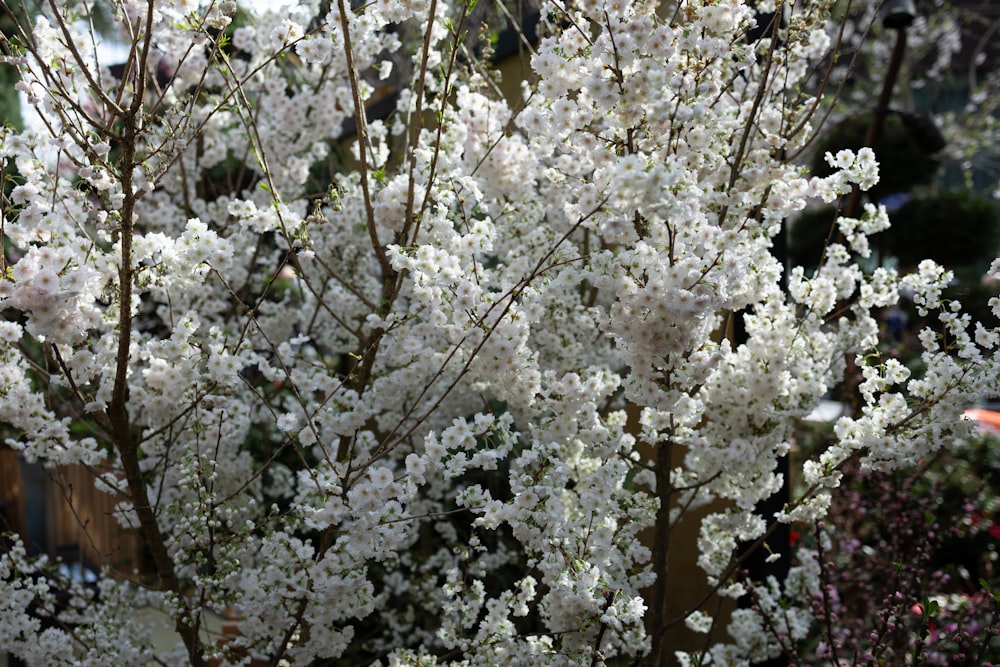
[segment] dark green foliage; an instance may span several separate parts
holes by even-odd
[[[7,64],[0,64],[0,123],[14,127],[19,129],[23,127],[23,121],[20,109],[19,95],[15,87],[20,78],[17,68]],[[17,33],[17,27],[13,19],[5,13],[0,13],[0,28],[5,42],[15,37]],[[10,49],[5,43],[4,54],[8,56]]]
[[[939,164],[938,160],[924,151],[896,113],[885,116],[881,138],[874,150],[880,166],[880,180],[868,193],[871,198],[876,200],[891,194],[910,191],[917,186],[930,184],[936,176]],[[829,130],[821,143],[812,164],[813,173],[818,176],[829,176],[834,170],[825,160],[825,153],[830,152],[834,154],[843,149],[859,150],[864,145],[871,119],[871,113],[847,119]]]
[[[913,268],[923,259],[931,259],[951,269],[970,269],[981,274],[996,255],[1000,241],[1000,206],[985,197],[970,192],[954,191],[921,198],[914,198],[889,215],[893,226],[888,230],[872,237],[872,245],[883,258],[894,258],[898,266],[904,269]],[[827,241],[836,239],[835,220],[841,213],[832,205],[804,212],[790,227],[789,254],[792,264],[812,269],[818,266]]]
[[[835,239],[835,221],[840,214],[834,206],[822,206],[824,207],[804,211],[789,228],[789,244],[788,248],[790,261],[793,266],[802,266],[808,270],[815,269],[819,264],[828,240]]]
[[[1000,207],[983,196],[968,192],[954,191],[911,200],[891,214],[892,228],[885,233],[887,248],[903,267],[914,266],[924,259],[930,259],[949,267],[975,266],[984,269],[996,255],[1000,232]]]

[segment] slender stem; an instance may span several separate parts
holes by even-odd
[[[344,42],[344,54],[346,59],[348,74],[355,110],[355,119],[358,137],[358,166],[365,207],[367,226],[372,247],[384,275],[395,274],[377,234],[374,211],[370,187],[367,147],[367,122],[365,102],[362,96],[360,82],[353,47],[348,16],[349,9],[345,0],[338,0],[337,4],[339,13]]]
[[[181,586],[148,494],[148,487],[140,466],[139,446],[134,436],[128,412],[128,379],[132,326],[132,309],[134,298],[133,240],[137,197],[133,187],[133,171],[139,164],[137,153],[139,131],[143,107],[144,77],[138,75],[134,99],[122,115],[123,134],[122,151],[119,166],[123,195],[118,232],[121,254],[119,270],[119,296],[118,341],[113,391],[106,413],[111,429],[112,438],[125,475],[128,491],[144,542],[150,552],[162,589],[174,595],[182,606],[186,607]],[[200,614],[185,611],[176,616],[175,628],[185,645],[192,665],[204,666],[203,648],[199,634]],[[154,3],[148,0],[145,28],[138,69],[143,72],[151,44]]]
[[[650,612],[647,618],[647,631],[651,639],[651,650],[644,660],[646,667],[658,667],[662,664],[664,654],[665,626],[668,610],[668,559],[672,528],[671,519],[671,499],[673,495],[671,485],[671,462],[673,450],[673,443],[669,441],[658,447],[654,470],[656,482],[656,493],[660,501],[655,520],[655,531],[652,548],[652,561],[656,579],[653,585],[649,605]]]

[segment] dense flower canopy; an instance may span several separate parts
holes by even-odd
[[[167,610],[181,639],[167,663],[262,657],[295,665],[339,657],[357,664],[578,665],[643,654],[651,665],[673,650],[660,641],[670,589],[665,547],[682,514],[704,507],[696,560],[721,595],[740,598],[738,547],[761,538],[774,522],[821,518],[845,460],[883,469],[915,462],[964,431],[960,411],[980,394],[997,391],[996,329],[973,323],[941,295],[952,274],[929,261],[911,275],[863,267],[868,236],[889,224],[884,209],[869,205],[861,219],[843,218],[817,272],[786,271],[771,250],[783,221],[808,205],[875,184],[878,166],[870,149],[827,155],[833,174],[814,178],[785,158],[809,144],[824,92],[813,80],[839,45],[827,2],[790,7],[756,43],[746,40],[751,27],[775,19],[736,0],[546,2],[519,98],[507,100],[473,36],[474,3],[382,0],[364,5],[312,1],[252,10],[230,2],[127,0],[111,7],[130,51],[118,76],[95,59],[86,3],[48,7],[8,50],[41,123],[26,131],[4,130],[0,149],[10,180],[0,298],[0,416],[8,441],[29,460],[91,465],[97,486],[121,498],[116,520],[141,532],[151,569],[139,575],[105,566],[97,589],[73,585],[68,601],[56,598],[43,561],[29,560],[20,544],[0,558],[0,645],[37,664],[146,664],[152,657],[150,630],[131,610],[148,604]],[[836,423],[837,443],[803,469],[806,493],[773,517],[754,509],[783,486],[776,461],[789,452],[792,430],[851,367],[860,376],[860,410]],[[877,310],[897,302],[901,289],[937,320],[921,334],[926,370],[918,375],[877,353]],[[715,664],[743,664],[778,651],[757,609],[726,617],[730,638],[709,649]],[[805,558],[786,585],[770,587],[790,635],[804,637],[811,619],[797,603],[817,581]],[[239,634],[222,647],[202,634],[206,614],[225,609],[240,615]],[[397,97],[388,117],[367,117],[390,77]],[[689,627],[708,631],[715,606],[690,610]],[[747,339],[733,341],[726,331],[741,317]]]

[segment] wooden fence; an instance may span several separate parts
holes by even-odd
[[[121,526],[115,517],[115,497],[96,489],[94,481],[94,472],[80,465],[60,466],[41,475],[41,492],[31,495],[26,487],[33,482],[24,478],[25,465],[19,459],[17,452],[0,446],[0,507],[3,511],[0,532],[15,532],[28,541],[31,524],[44,526],[43,537],[36,534],[32,540],[34,548],[72,563],[83,563],[93,567],[110,566],[128,575],[140,566],[140,542],[135,531]],[[36,482],[40,475],[32,474]]]
[[[6,533],[10,532],[24,535],[24,512],[22,496],[23,492],[19,472],[16,452],[5,446],[0,446],[0,533]]]

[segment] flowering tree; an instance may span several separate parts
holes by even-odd
[[[674,654],[663,640],[673,583],[667,554],[680,518],[708,505],[693,552],[719,596],[742,597],[740,544],[760,541],[776,523],[821,518],[847,460],[880,470],[906,464],[949,442],[965,404],[997,388],[996,330],[972,323],[940,295],[951,275],[930,262],[910,276],[858,267],[870,234],[888,224],[882,209],[839,222],[843,242],[831,244],[817,273],[785,272],[770,250],[783,221],[813,198],[829,202],[878,178],[870,150],[829,155],[834,174],[813,178],[783,157],[810,143],[825,89],[811,83],[838,43],[827,2],[785,7],[787,21],[749,42],[756,11],[736,0],[546,2],[520,100],[505,101],[474,37],[475,2],[309,2],[246,14],[232,2],[119,1],[113,8],[128,47],[125,66],[114,73],[96,59],[86,3],[49,3],[6,51],[40,120],[31,130],[3,133],[1,150],[9,179],[2,231],[0,413],[8,442],[30,460],[90,465],[96,485],[120,500],[115,520],[140,533],[151,567],[138,575],[104,564],[97,587],[57,581],[44,559],[29,559],[19,542],[0,558],[0,644],[33,664],[235,663],[251,657],[282,665],[340,658],[354,664],[594,665],[618,657],[658,666]],[[723,616],[703,604],[680,619],[701,632],[726,624],[729,634],[706,649],[715,664],[743,664],[781,652],[777,635],[800,639],[808,632],[816,570],[805,559],[788,580],[755,587],[756,607]],[[836,424],[837,443],[803,468],[806,492],[774,517],[754,510],[783,484],[775,462],[787,453],[793,428],[843,376],[848,358],[859,372],[862,410]],[[877,353],[876,309],[893,304],[904,287],[939,323],[921,334],[926,371],[918,377]],[[180,638],[174,654],[153,656],[149,629],[132,610],[151,605],[167,611]],[[222,646],[204,632],[206,614],[226,609],[240,616],[239,633]],[[382,120],[366,112],[392,76],[397,93],[393,112]],[[731,343],[724,333],[735,317],[745,320],[746,342]]]

